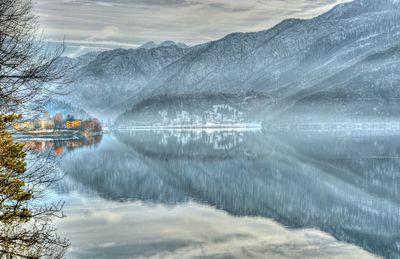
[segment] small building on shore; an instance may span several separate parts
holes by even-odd
[[[80,120],[75,120],[71,121],[67,121],[66,124],[66,128],[69,129],[81,129],[82,123]]]
[[[17,131],[30,131],[35,129],[35,127],[34,123],[33,123],[29,121],[26,122],[16,123],[11,126]]]
[[[39,129],[46,130],[50,130],[54,129],[54,124],[53,120],[49,119],[40,119],[37,121],[38,127]]]

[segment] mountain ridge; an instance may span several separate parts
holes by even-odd
[[[182,48],[188,48],[189,46],[184,43],[180,42],[176,42],[168,40],[169,41],[164,41],[158,44],[153,41],[152,41],[145,43],[138,48],[140,48],[149,49],[161,47],[165,47],[176,46]]]
[[[231,34],[216,42],[210,43],[209,49],[216,48],[217,50],[212,54],[206,51],[197,55],[201,57],[207,55],[211,57],[211,61],[203,62],[215,67],[196,78],[187,78],[187,75],[198,73],[205,64],[198,64],[194,71],[188,71],[187,68],[195,66],[194,58],[190,58],[192,62],[174,69],[179,72],[168,71],[194,52],[187,53],[183,58],[161,71],[159,76],[152,80],[146,89],[154,89],[158,94],[169,92],[186,94],[185,87],[194,92],[198,89],[215,88],[205,81],[212,76],[209,75],[218,74],[215,78],[209,81],[218,82],[218,79],[237,77],[237,80],[228,80],[221,82],[225,89],[234,88],[233,91],[243,91],[252,90],[268,92],[279,100],[288,99],[286,91],[297,91],[299,79],[303,80],[300,84],[312,85],[314,81],[330,74],[334,74],[356,63],[360,60],[385,48],[391,48],[399,39],[398,34],[390,34],[399,29],[400,19],[398,9],[389,8],[393,3],[397,8],[399,3],[392,1],[386,1],[375,4],[382,8],[371,12],[371,7],[367,5],[367,10],[359,10],[358,14],[351,18],[343,17],[343,9],[348,11],[371,2],[371,0],[361,0],[342,4],[330,11],[317,17],[307,20],[286,20],[269,30],[256,33],[238,34]],[[230,39],[244,36],[253,37],[260,34],[264,36],[259,45],[241,57],[238,63],[228,61],[222,65],[217,59],[214,54],[229,49],[229,44],[234,45],[234,41],[218,49],[218,45],[223,43]],[[228,54],[240,54],[239,50],[245,49],[248,45],[241,44]],[[256,60],[262,58],[273,61],[266,64]],[[245,68],[240,68],[247,60],[252,62]],[[331,67],[326,66],[327,61],[337,64]],[[225,69],[229,65],[242,69]],[[144,96],[154,94],[145,91]],[[239,43],[245,41],[246,39],[239,39]],[[333,16],[339,12],[342,16]],[[266,52],[263,47],[268,44]],[[275,71],[271,74],[271,66]],[[362,41],[367,41],[365,47]],[[312,79],[308,74],[313,73]],[[267,37],[273,32],[273,36]],[[227,75],[226,70],[231,72]]]
[[[391,50],[397,53],[396,42],[400,42],[400,2],[395,0],[356,0],[338,5],[329,11],[311,19],[291,19],[285,20],[269,29],[258,32],[242,33],[232,33],[218,40],[186,48],[174,46],[132,50],[114,50],[106,53],[114,53],[118,60],[116,64],[107,59],[101,58],[108,55],[101,53],[93,62],[82,68],[83,71],[101,69],[100,72],[108,70],[107,66],[122,68],[108,74],[108,78],[104,77],[91,77],[88,81],[95,81],[99,84],[111,86],[111,90],[104,86],[96,88],[100,92],[104,91],[111,101],[107,101],[108,108],[97,108],[102,113],[121,113],[146,98],[167,94],[173,94],[234,93],[244,93],[248,91],[254,91],[269,95],[273,101],[269,101],[264,104],[266,120],[284,116],[295,110],[296,104],[316,94],[339,86],[346,89],[348,95],[363,99],[363,91],[367,93],[371,88],[382,89],[382,93],[388,89],[392,91],[393,98],[400,97],[400,92],[391,84],[400,84],[400,80],[391,71],[400,67],[396,61],[389,63],[390,55],[383,55],[381,74],[369,80],[365,80],[375,68],[363,59]],[[147,77],[141,70],[145,64],[155,62],[151,55],[140,55],[140,51],[157,51],[161,53],[167,49],[175,49],[169,52],[168,61],[151,67]],[[352,116],[359,112],[348,107],[344,111]],[[377,106],[382,100],[378,92],[377,98],[372,102]],[[131,73],[137,64],[131,60],[140,60],[136,73]],[[352,85],[346,85],[346,78],[339,78],[339,75],[354,78],[347,80]],[[371,102],[361,105],[369,110]],[[334,83],[332,78],[342,83]],[[163,54],[156,57],[162,60]],[[337,102],[345,104],[340,98]],[[88,74],[78,73],[81,77]],[[101,102],[92,104],[100,106]],[[127,55],[130,51],[136,54]],[[338,113],[332,109],[332,114]],[[354,74],[347,72],[354,70]],[[383,114],[371,112],[376,115]],[[310,107],[316,104],[310,103]]]
[[[177,59],[184,54],[187,50],[176,46],[167,46],[148,49],[141,48],[137,49],[115,49],[99,53],[96,58],[86,65],[79,68],[75,73],[75,80],[69,87],[73,90],[71,95],[67,98],[69,102],[79,104],[85,109],[98,116],[102,116],[102,110],[111,105],[124,100],[124,97],[132,95],[139,89],[143,88],[149,79],[153,77],[164,67]],[[115,115],[119,113],[121,111],[116,111]]]

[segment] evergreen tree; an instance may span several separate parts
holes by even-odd
[[[32,215],[27,207],[27,203],[32,197],[32,193],[29,191],[24,189],[26,183],[18,178],[18,177],[26,171],[26,164],[25,159],[26,155],[23,144],[14,143],[12,136],[6,131],[7,123],[13,122],[20,117],[14,114],[9,116],[0,116],[0,221],[4,222],[8,222],[16,220],[19,221],[28,221]]]
[[[49,185],[56,179],[51,176],[52,171],[49,160],[41,163],[39,159],[34,162],[38,167],[27,168],[27,155],[24,145],[15,142],[7,130],[10,124],[19,119],[18,113],[34,104],[39,105],[46,99],[48,93],[54,94],[56,88],[51,83],[62,85],[66,68],[61,68],[59,62],[61,52],[56,51],[52,54],[37,36],[37,19],[32,13],[32,4],[30,0],[0,0],[0,258],[59,258],[68,246],[68,242],[58,237],[51,226],[51,217],[60,216],[60,204],[39,207],[33,204],[33,200],[45,186]]]

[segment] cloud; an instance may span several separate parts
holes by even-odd
[[[243,218],[234,217],[210,207],[196,204],[184,204],[173,207],[154,205],[150,206],[138,203],[117,203],[99,200],[91,201],[84,204],[79,204],[73,209],[66,211],[68,217],[57,221],[57,226],[61,235],[69,238],[73,243],[67,256],[73,258],[124,258],[128,257],[143,258],[194,258],[198,257],[215,258],[243,258],[247,257],[262,258],[374,258],[372,255],[355,246],[337,241],[332,237],[318,230],[308,229],[295,230],[286,228],[268,219],[247,217]]]
[[[98,40],[98,39],[102,40],[106,39],[110,39],[119,35],[120,33],[121,35],[121,31],[118,26],[108,25],[108,26],[104,26],[102,30],[98,31],[94,31],[89,38],[89,40]]]
[[[347,0],[206,0],[60,0],[34,0],[34,10],[39,16],[46,37],[54,39],[61,39],[65,36],[67,40],[76,41],[95,42],[104,41],[115,42],[125,46],[136,46],[148,41],[160,42],[166,40],[172,40],[192,44],[196,44],[220,38],[232,32],[243,32],[264,30],[273,26],[285,18],[310,18],[325,12],[336,4],[347,1]]]

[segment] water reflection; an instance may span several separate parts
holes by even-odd
[[[357,259],[361,258],[366,259],[375,257],[362,250],[344,243],[340,243],[330,236],[317,230],[311,229],[299,230],[287,229],[269,219],[248,217],[235,217],[215,208],[192,203],[187,203],[171,207],[160,205],[150,205],[137,202],[117,202],[84,198],[83,200],[71,207],[80,208],[67,210],[68,217],[58,223],[59,232],[69,237],[72,242],[72,246],[67,258],[237,258],[308,258]]]
[[[18,140],[24,143],[29,150],[33,152],[38,154],[52,152],[57,156],[62,156],[64,153],[73,151],[73,150],[86,147],[94,147],[100,144],[102,139],[102,135],[94,135],[92,136],[82,137],[75,139],[64,140],[50,139],[43,140],[41,139],[32,139]]]
[[[400,137],[388,134],[373,135],[369,134],[336,134],[297,132],[284,133],[260,132],[203,132],[150,132],[115,132],[116,139],[108,137],[97,150],[82,150],[68,154],[63,160],[62,167],[70,175],[57,191],[63,193],[82,192],[100,196],[109,200],[142,201],[149,204],[177,205],[192,202],[209,205],[237,216],[253,216],[270,218],[290,228],[316,228],[332,235],[340,240],[355,244],[378,255],[394,258],[400,256],[400,177],[398,173],[400,168]]]

